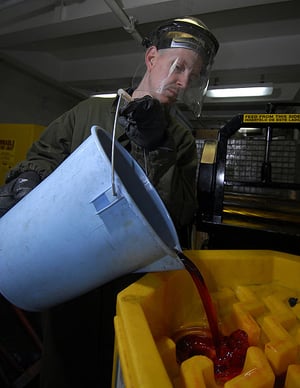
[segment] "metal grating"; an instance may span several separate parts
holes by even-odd
[[[249,138],[247,139],[228,139],[227,148],[225,178],[225,182],[242,182],[257,183],[261,182],[261,170],[265,155],[265,139],[258,139]],[[272,168],[271,179],[273,183],[299,184],[300,180],[299,170],[300,164],[299,156],[297,158],[297,150],[299,155],[299,145],[297,140],[273,139],[270,148],[270,161]],[[280,189],[274,189],[263,187],[256,187],[238,184],[231,186],[224,189],[229,190],[233,192],[255,194],[268,195],[280,197],[284,197],[288,194]],[[200,159],[205,141],[204,139],[196,139],[197,151]]]

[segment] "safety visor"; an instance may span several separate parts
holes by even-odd
[[[172,58],[165,71],[164,77],[161,78],[159,83],[155,92],[156,95],[160,94],[165,96],[169,96],[174,102],[176,101],[187,105],[188,109],[192,110],[196,117],[200,116],[202,107],[203,99],[207,89],[209,76],[209,67],[203,61],[202,57],[197,54],[170,55],[173,50],[171,49],[164,49],[160,51],[163,55],[167,55]],[[178,50],[173,52],[178,54]]]
[[[200,20],[192,18],[185,18],[181,19],[176,19],[158,28],[150,37],[145,39],[143,43],[147,48],[153,45],[159,50],[171,48],[183,48],[191,50],[195,52],[201,57],[202,65],[198,75],[194,74],[189,83],[187,88],[178,95],[178,100],[188,106],[194,113],[196,117],[200,117],[204,97],[208,87],[210,73],[214,58],[219,47],[218,41],[205,25]],[[176,71],[176,67],[173,63],[170,67],[169,76],[172,76],[172,71]],[[166,85],[168,80],[164,80]]]

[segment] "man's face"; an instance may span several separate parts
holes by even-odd
[[[189,49],[181,48],[172,48],[156,51],[156,54],[152,61],[153,65],[149,71],[149,80],[151,92],[151,95],[162,103],[166,103],[166,104],[175,102],[180,94],[199,79],[202,66],[202,59],[197,53]]]

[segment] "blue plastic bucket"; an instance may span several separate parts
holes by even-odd
[[[25,310],[38,311],[74,298],[120,276],[145,267],[145,270],[169,270],[183,268],[182,263],[176,255],[174,249],[180,249],[178,238],[172,221],[163,203],[141,168],[126,150],[116,142],[114,149],[114,181],[112,177],[112,167],[111,158],[112,140],[110,134],[95,125],[89,137],[48,177],[0,219],[0,292],[12,303]]]

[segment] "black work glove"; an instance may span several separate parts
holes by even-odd
[[[0,218],[11,208],[40,183],[41,180],[39,175],[34,171],[27,171],[22,173],[16,178],[12,180],[8,183],[0,187]]]
[[[148,150],[153,150],[163,143],[166,137],[166,133],[167,121],[161,104],[158,100],[148,96],[143,97],[129,102],[125,108],[120,109],[119,116],[119,123],[124,129],[129,139],[138,145]]]

